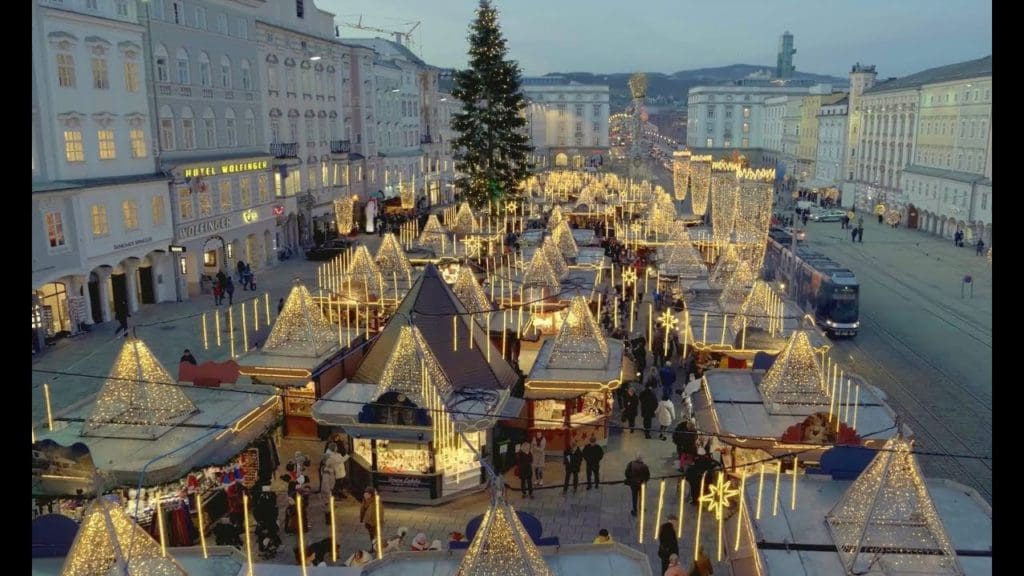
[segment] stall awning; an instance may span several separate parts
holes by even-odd
[[[506,401],[501,411],[498,415],[498,419],[511,419],[519,417],[522,412],[522,409],[525,404],[525,400],[521,398],[510,397]]]

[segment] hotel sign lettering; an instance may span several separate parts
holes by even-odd
[[[268,169],[268,160],[259,160],[261,161],[240,162],[199,166],[184,169],[184,177],[188,178],[214,176],[262,170]]]
[[[177,231],[177,239],[186,239],[231,228],[231,218],[226,216],[187,225],[180,226]]]

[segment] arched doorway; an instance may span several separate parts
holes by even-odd
[[[156,275],[162,251],[154,251],[149,254],[139,262],[136,281],[138,301],[142,304],[152,304],[157,302],[156,285]]]
[[[555,167],[567,167],[569,160],[568,155],[564,153],[558,153],[555,157]]]
[[[262,247],[263,262],[269,266],[273,264],[272,236],[270,230],[264,230],[264,239]]]
[[[918,224],[919,216],[918,209],[912,204],[908,205],[907,218],[907,227],[911,229],[918,229]]]
[[[578,153],[573,156],[573,167],[578,169],[584,167],[584,157]]]
[[[204,242],[202,250],[202,263],[201,274],[207,276],[213,277],[222,269],[226,269],[227,263],[226,251],[227,245],[221,236],[212,236]]]
[[[251,266],[256,262],[257,268],[262,261],[258,255],[258,242],[256,233],[251,233],[246,236],[244,255],[244,261]]]
[[[52,282],[43,285],[36,292],[42,315],[42,326],[45,330],[47,336],[52,336],[61,332],[71,332],[71,322],[68,304],[67,284],[60,282]]]

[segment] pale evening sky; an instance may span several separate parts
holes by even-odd
[[[722,1],[669,0],[495,0],[502,29],[509,45],[510,57],[519,61],[525,75],[540,75],[552,72],[667,72],[740,63],[774,66],[779,36],[787,29],[795,35],[795,66],[798,71],[845,76],[853,63],[876,64],[880,77],[902,76],[933,67],[981,57],[992,53],[992,13],[990,0],[744,0]],[[314,0],[317,6],[336,15],[336,23],[357,21],[361,13],[364,25],[387,29],[410,29],[409,22],[422,21],[415,33],[415,52],[432,65],[457,68],[466,65],[467,32],[479,0]],[[342,37],[363,37],[381,35],[342,26]]]

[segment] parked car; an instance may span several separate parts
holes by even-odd
[[[806,237],[806,231],[803,229],[795,229],[791,227],[784,228],[785,232],[791,236],[795,236],[797,242],[800,243],[805,241]]]
[[[810,214],[810,219],[817,222],[839,222],[846,213],[846,211],[841,209],[830,209],[823,211]]]
[[[326,261],[349,249],[355,243],[347,238],[335,238],[326,242],[319,246],[308,250],[305,254],[307,260],[322,261]]]

